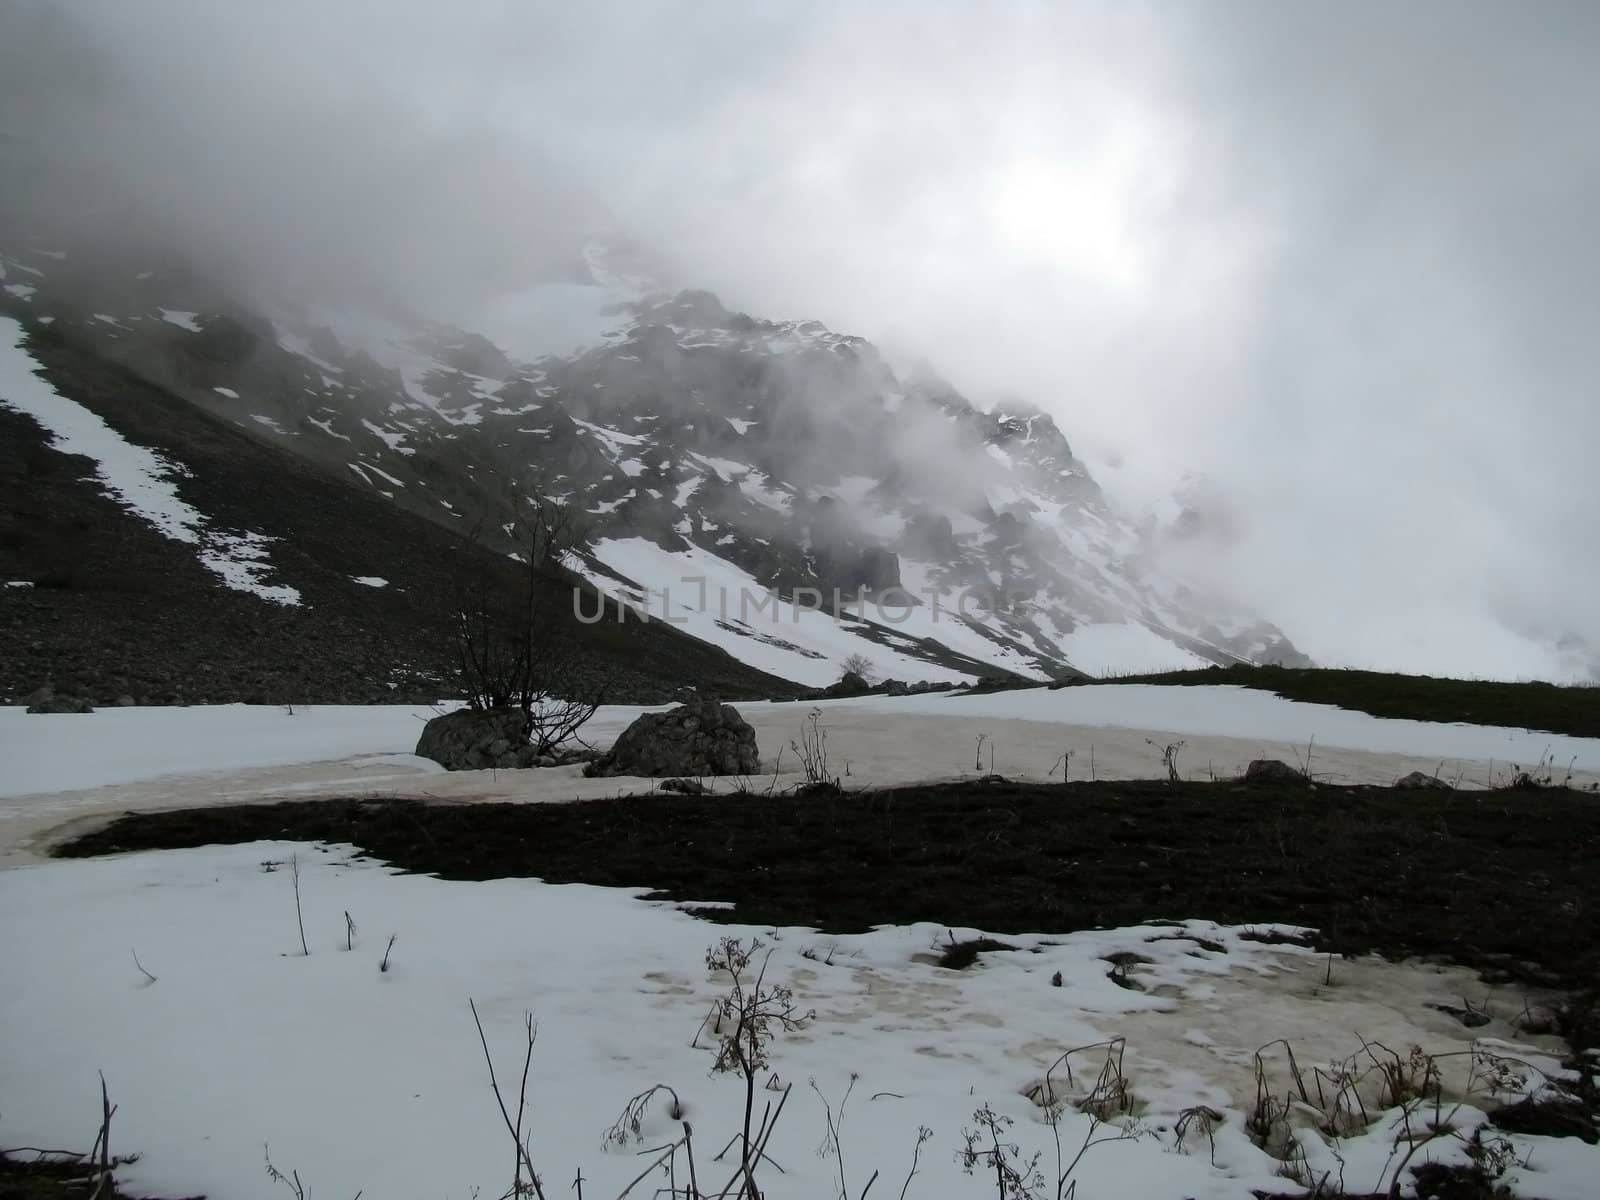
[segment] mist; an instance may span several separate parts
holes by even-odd
[[[518,354],[519,330],[498,320],[520,291],[572,276],[588,238],[638,245],[671,284],[713,289],[731,307],[770,317],[812,317],[878,342],[897,364],[925,359],[980,404],[1025,401],[1051,413],[1114,502],[1152,515],[1152,538],[1203,580],[1248,602],[1321,663],[1479,676],[1584,678],[1600,659],[1600,411],[1592,382],[1600,309],[1600,12],[1592,4],[946,4],[384,3],[221,5],[199,0],[19,0],[0,13],[0,135],[48,158],[50,168],[2,185],[36,212],[169,238],[248,286],[336,299],[374,296],[487,333]],[[1167,537],[1177,497],[1206,497],[1203,537]]]

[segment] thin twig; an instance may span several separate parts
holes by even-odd
[[[300,875],[298,865],[298,857],[297,853],[291,857],[291,865],[299,931],[303,956],[310,956],[304,930],[300,891]]]
[[[99,1136],[97,1140],[100,1154],[99,1176],[91,1200],[109,1200],[114,1191],[111,1169],[112,1162],[109,1149],[109,1135],[111,1120],[115,1108],[109,1100],[108,1091],[104,1075],[99,1072],[102,1091],[103,1118]]]
[[[491,1085],[507,1130],[516,1140],[518,1160],[517,1182],[520,1186],[521,1167],[525,1165],[528,1171],[532,1188],[539,1200],[545,1200],[540,1181],[525,1147],[519,1137],[517,1128],[511,1119],[499,1087],[492,1057],[474,1000],[469,997],[469,1006],[472,1012],[491,1078]],[[531,1061],[533,1029],[530,1013],[529,1018],[529,1040],[528,1055]]]

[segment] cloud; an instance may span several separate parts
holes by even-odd
[[[465,323],[531,282],[570,270],[575,246],[592,233],[630,234],[671,260],[679,281],[718,290],[729,304],[773,316],[817,316],[909,357],[925,356],[977,399],[1020,393],[1051,412],[1115,497],[1141,505],[1200,475],[1229,509],[1231,536],[1190,549],[1196,567],[1249,599],[1322,660],[1479,674],[1570,673],[1548,642],[1573,632],[1600,646],[1600,493],[1591,447],[1600,442],[1592,331],[1600,327],[1600,138],[1595,137],[1600,11],[1590,4],[1354,3],[1329,7],[1234,0],[1200,9],[1164,4],[609,4],[387,3],[219,5],[197,0],[13,5],[0,76],[6,126],[96,162],[174,229],[254,274],[305,289],[373,288]]]

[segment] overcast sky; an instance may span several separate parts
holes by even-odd
[[[981,403],[1019,396],[1051,412],[1114,496],[1145,505],[1199,476],[1230,517],[1231,536],[1190,555],[1324,662],[1472,674],[1548,676],[1572,670],[1548,646],[1561,633],[1600,641],[1600,407],[1594,375],[1600,331],[1600,4],[1577,3],[888,3],[531,3],[526,0],[284,0],[250,5],[198,0],[63,0],[64,23],[10,0],[0,83],[9,128],[46,134],[108,164],[193,235],[315,287],[362,275],[461,320],[554,267],[587,232],[627,231],[732,305],[772,317],[813,316],[933,364]]]

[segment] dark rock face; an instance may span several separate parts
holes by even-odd
[[[681,705],[667,712],[642,715],[621,734],[610,752],[586,768],[585,774],[593,776],[694,777],[713,775],[753,775],[759,771],[759,755],[754,730],[733,707],[707,699]]]
[[[1301,771],[1280,760],[1262,760],[1252,760],[1248,765],[1244,777],[1245,783],[1310,783],[1308,777]]]
[[[899,555],[883,547],[844,545],[832,548],[814,548],[812,565],[816,582],[826,596],[835,591],[847,596],[860,592],[875,595],[901,588]]]
[[[526,767],[535,765],[535,752],[528,739],[529,715],[519,708],[483,711],[465,709],[434,718],[425,725],[415,751],[418,756],[429,758],[449,770]]]
[[[862,549],[858,557],[857,571],[859,586],[863,587],[870,593],[879,593],[901,587],[899,555],[884,547],[869,546]]]

